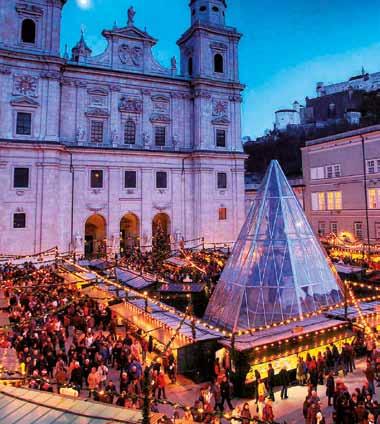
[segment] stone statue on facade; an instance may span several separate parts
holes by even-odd
[[[116,232],[112,235],[112,254],[114,254],[115,255],[119,253],[120,249],[120,233]]]
[[[129,26],[133,26],[134,24],[134,20],[136,13],[132,5],[128,10],[128,20],[127,25]]]
[[[113,128],[111,136],[112,143],[114,146],[118,144],[119,138],[118,132],[115,128],[114,130]]]
[[[78,231],[75,235],[74,240],[74,249],[75,253],[83,254],[83,238]]]
[[[145,131],[142,136],[143,143],[144,147],[149,147],[150,145],[150,138],[149,133],[148,135]]]
[[[177,73],[177,62],[175,57],[174,55],[171,59],[171,72],[173,76]]]
[[[79,144],[80,143],[85,141],[86,133],[84,128],[80,127],[77,129],[76,136],[76,140]]]
[[[173,149],[174,148],[175,150],[178,146],[179,142],[179,136],[176,134],[174,134],[172,138]]]

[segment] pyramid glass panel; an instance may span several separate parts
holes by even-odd
[[[307,221],[303,211],[277,161],[272,161],[269,167],[237,241],[207,308],[204,319],[229,330],[242,330],[280,322],[286,319],[297,317],[302,318],[305,314],[336,305],[342,301],[341,281],[332,267],[325,253]]]

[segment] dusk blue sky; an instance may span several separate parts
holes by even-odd
[[[353,0],[228,0],[227,24],[236,27],[243,35],[240,46],[240,79],[247,87],[244,93],[243,114],[243,135],[260,136],[266,128],[272,128],[275,109],[289,107],[294,100],[304,102],[305,96],[314,96],[316,82],[321,81],[328,83],[338,82],[360,73],[363,65],[368,72],[380,71],[380,0],[359,1]],[[169,66],[171,56],[180,57],[176,41],[190,25],[189,0],[68,0],[63,12],[62,33],[62,49],[66,42],[70,50],[78,39],[82,25],[85,30],[86,41],[96,54],[104,50],[105,44],[100,32],[105,28],[112,28],[114,21],[120,26],[126,25],[128,7],[133,5],[136,11],[135,25],[146,30],[159,41],[154,49],[155,57],[164,65]]]

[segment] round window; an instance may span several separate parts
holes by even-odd
[[[201,6],[199,10],[201,11],[199,12],[205,12],[207,10],[206,6]]]
[[[213,6],[212,9],[213,12],[219,12],[219,8],[215,6]]]

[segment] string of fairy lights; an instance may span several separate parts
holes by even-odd
[[[158,300],[151,297],[146,293],[141,293],[103,276],[77,264],[69,258],[61,257],[55,250],[56,258],[76,271],[72,272],[63,267],[64,271],[77,275],[80,280],[72,282],[56,283],[51,285],[41,284],[27,285],[16,288],[20,289],[37,288],[41,287],[65,285],[76,285],[80,283],[102,283],[124,291],[133,298],[139,298],[158,306],[163,310],[177,315],[180,319],[179,325],[174,329],[158,319],[155,319],[149,311],[145,311],[126,299],[127,304],[135,313],[144,314],[161,326],[165,326],[174,333],[165,347],[169,348],[177,336],[182,335],[190,344],[195,338],[180,334],[181,328],[187,319],[199,326],[218,332],[226,338],[231,338],[235,336],[241,336],[272,328],[279,327],[287,324],[301,322],[306,319],[341,308],[347,303],[356,309],[358,316],[357,320],[362,326],[366,335],[375,338],[376,336],[368,322],[371,318],[380,316],[380,312],[363,313],[361,303],[380,299],[380,288],[369,284],[349,281],[344,281],[348,297],[346,301],[327,308],[323,308],[311,313],[306,313],[302,316],[289,319],[270,325],[232,332],[206,322],[191,315],[188,307],[184,313]],[[292,336],[284,340],[280,340],[261,346],[255,347],[253,351],[264,353],[260,358],[261,361],[266,359],[271,360],[299,353],[299,347],[285,351],[277,355],[265,357],[266,351],[277,346],[286,345],[310,339],[316,335],[323,335],[331,330],[338,331],[348,327],[348,322],[327,329],[323,329]],[[158,400],[158,403],[167,404],[176,409],[182,409],[189,412],[195,408],[166,400]],[[354,287],[374,291],[376,294],[357,299],[353,290]],[[239,421],[243,420],[230,414],[212,413],[207,414],[221,417],[229,421],[235,419]],[[339,338],[335,336],[320,342],[320,346],[334,342]],[[87,275],[90,271],[96,278],[82,278],[81,272]],[[0,287],[5,289],[12,280],[5,280]],[[45,270],[39,270],[29,275],[35,277]],[[21,381],[32,378],[22,375]],[[67,308],[71,302],[67,302],[61,309]],[[51,256],[52,249],[43,253]],[[196,412],[205,413],[202,408],[198,408]],[[103,300],[116,297],[107,295]],[[249,422],[261,422],[257,419],[253,419]],[[7,373],[4,369],[0,367],[0,372]],[[40,257],[44,254],[32,255]],[[192,263],[190,256],[188,263]],[[341,335],[346,338],[346,333]],[[304,349],[310,347],[306,345]],[[245,423],[249,419],[244,419]]]
[[[310,313],[304,313],[303,315],[286,319],[276,323],[251,328],[243,330],[233,331],[229,331],[211,323],[198,318],[194,318],[196,326],[201,326],[207,330],[219,332],[224,337],[230,338],[234,336],[242,336],[256,333],[257,332],[293,323],[301,322],[306,319],[315,317],[321,314],[330,312],[336,309],[342,308],[346,302],[341,302],[335,305],[327,307],[323,307]],[[178,310],[164,303],[153,298],[146,293],[141,293],[102,276],[92,271],[100,281],[113,286],[119,290],[123,290],[127,293],[135,297],[139,297],[156,305],[167,312],[173,313],[181,319],[189,315]],[[69,259],[58,254],[57,248],[53,248],[35,255],[25,256],[21,258],[41,257],[42,261],[45,255],[50,255],[53,251],[59,260],[67,263],[83,272],[88,273],[89,270],[73,262]],[[360,299],[361,303],[380,299],[380,295],[372,295]],[[197,266],[183,250],[186,261],[192,266]],[[350,296],[349,304],[356,306],[355,297]],[[349,283],[357,287],[364,287],[363,283]],[[91,282],[91,279],[85,279],[81,282]],[[375,291],[379,292],[380,288],[376,287]],[[367,285],[368,290],[374,288]]]

